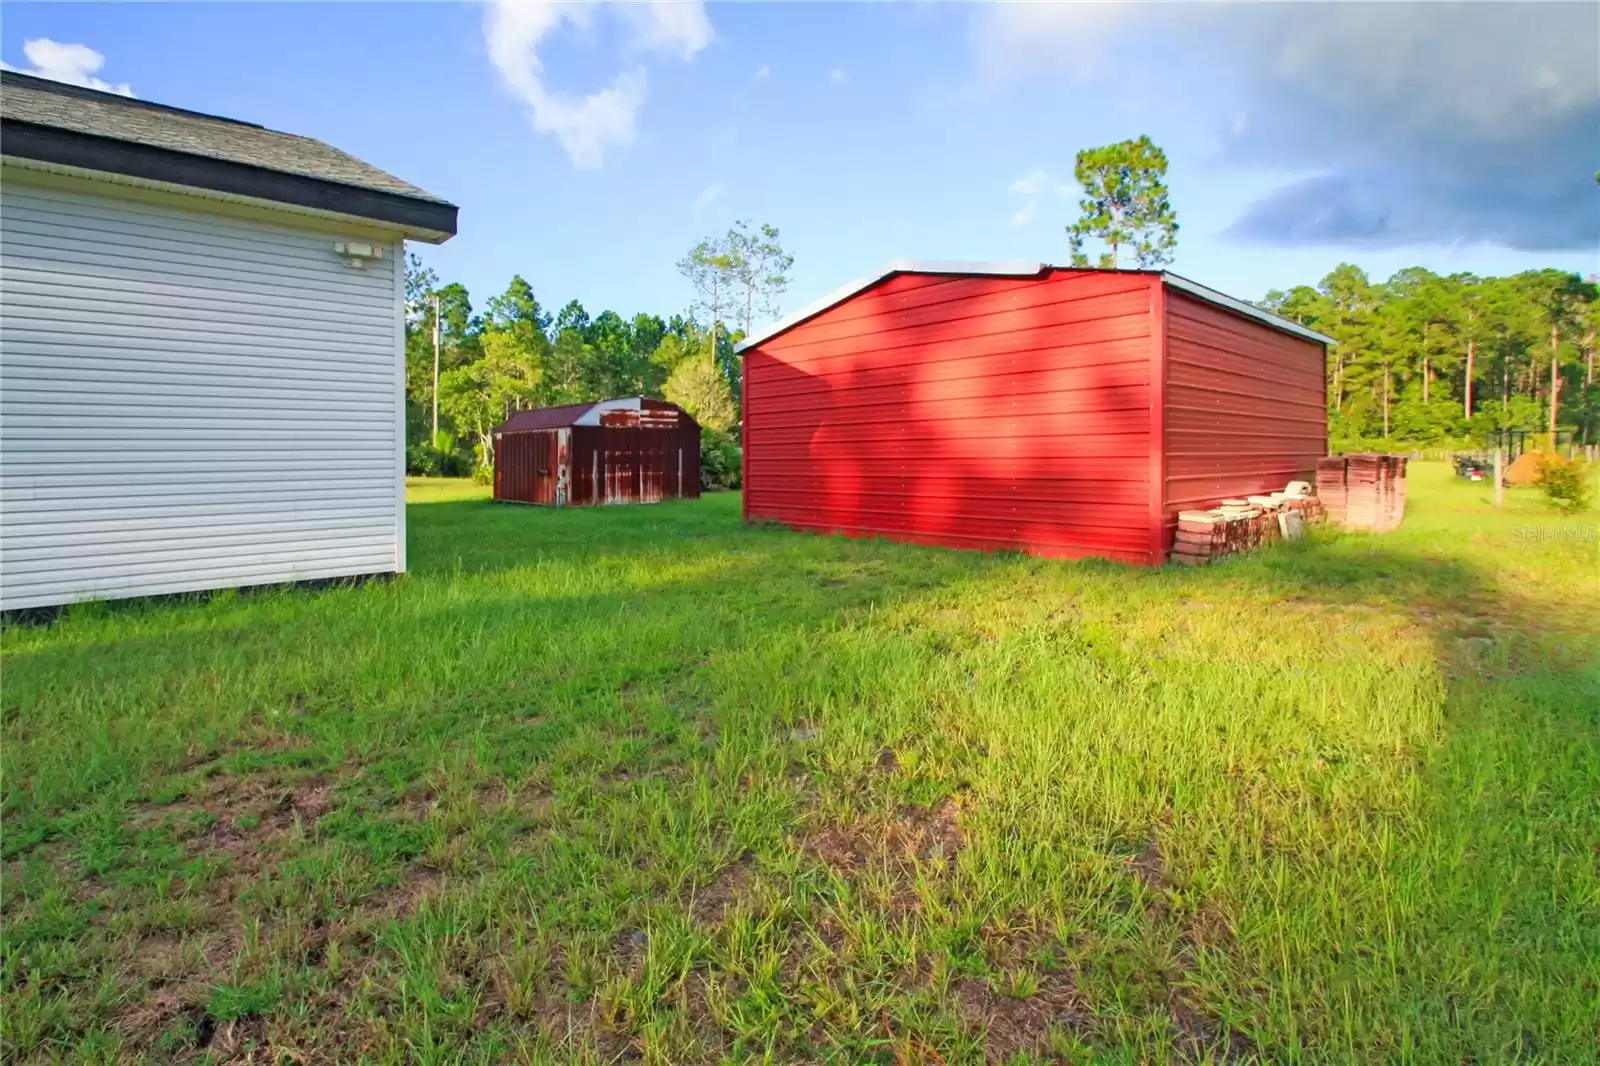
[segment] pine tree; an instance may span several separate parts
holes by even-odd
[[[1102,268],[1118,269],[1125,252],[1142,268],[1161,266],[1172,261],[1178,226],[1164,179],[1168,168],[1166,154],[1146,136],[1079,152],[1076,158],[1075,177],[1086,195],[1080,202],[1080,219],[1068,229],[1073,265],[1088,266],[1085,240],[1097,237],[1107,248],[1098,261]]]

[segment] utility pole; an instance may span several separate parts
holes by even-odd
[[[1499,435],[1497,430],[1493,469],[1494,485],[1494,506],[1499,509],[1503,503],[1503,451],[1500,445]]]
[[[432,381],[432,436],[430,440],[430,447],[436,447],[439,432],[438,421],[438,391],[441,335],[440,330],[440,301],[438,293],[433,293],[432,298],[434,314],[433,337],[434,355]]]
[[[1559,338],[1559,326],[1552,322],[1551,331],[1551,385],[1549,426],[1552,452],[1556,449],[1557,427],[1560,381],[1558,373]]]

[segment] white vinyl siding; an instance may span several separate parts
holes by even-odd
[[[0,609],[403,570],[403,410],[398,239],[380,232],[320,227],[292,216],[240,217],[210,209],[205,200],[129,196],[109,184],[103,194],[77,183],[17,182],[9,172],[0,204]],[[338,238],[382,243],[383,260],[350,267],[332,249]]]

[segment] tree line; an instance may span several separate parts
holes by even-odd
[[[1268,292],[1259,306],[1334,338],[1327,357],[1327,401],[1332,441],[1339,447],[1391,444],[1471,444],[1503,429],[1566,433],[1585,444],[1600,440],[1600,388],[1595,379],[1596,346],[1600,339],[1600,296],[1595,283],[1556,269],[1533,270],[1506,277],[1481,277],[1471,274],[1440,275],[1420,267],[1405,268],[1383,282],[1374,282],[1357,266],[1342,263],[1315,285]]]
[[[687,409],[705,428],[703,479],[714,485],[736,480],[741,367],[733,349],[759,319],[777,315],[793,264],[775,227],[738,222],[724,234],[699,241],[676,266],[696,293],[690,308],[667,319],[645,312],[626,318],[609,310],[592,317],[576,299],[552,316],[520,276],[476,313],[463,285],[444,285],[413,256],[406,268],[408,462],[414,472],[486,474],[493,458],[492,430],[517,410],[634,395],[661,396]],[[1495,430],[1566,431],[1583,444],[1600,441],[1600,386],[1594,378],[1600,305],[1595,282],[1552,268],[1508,276],[1440,275],[1416,266],[1377,283],[1352,264],[1341,264],[1318,283],[1268,292],[1257,305],[1334,338],[1326,359],[1330,442],[1336,448],[1474,444]],[[1092,240],[1100,268],[1157,268],[1173,260],[1179,228],[1165,181],[1168,158],[1147,136],[1078,152],[1074,174],[1084,193],[1077,221],[1066,228],[1072,265],[1088,268]]]
[[[726,234],[700,241],[678,265],[697,295],[688,312],[667,317],[642,312],[627,318],[609,309],[592,316],[577,299],[551,314],[520,275],[477,310],[465,285],[444,283],[413,254],[405,263],[407,462],[410,473],[489,476],[493,460],[493,429],[519,410],[637,395],[663,397],[687,409],[703,427],[703,479],[712,485],[736,483],[739,466],[736,440],[741,380],[734,348],[758,315],[776,314],[793,260],[782,248],[776,228],[737,223]]]
[[[1334,338],[1326,368],[1330,439],[1335,447],[1474,444],[1496,430],[1565,431],[1585,445],[1600,440],[1600,389],[1594,377],[1600,307],[1595,282],[1557,269],[1534,270],[1508,277],[1442,276],[1420,267],[1405,268],[1384,282],[1374,282],[1357,266],[1342,263],[1316,285],[1270,291],[1258,305]],[[1167,156],[1147,136],[1078,152],[1074,177],[1084,192],[1077,221],[1066,228],[1072,264],[1089,267],[1088,240],[1101,247],[1098,266],[1156,268],[1172,261],[1179,227],[1166,184]]]

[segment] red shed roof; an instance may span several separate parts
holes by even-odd
[[[542,408],[517,412],[498,428],[496,432],[534,430],[544,430],[571,427],[582,416],[594,408],[596,404],[592,402]]]
[[[744,352],[780,334],[896,274],[993,275],[1015,277],[1036,277],[1052,270],[1073,268],[1026,262],[981,262],[896,260],[876,273],[856,280],[760,330],[736,345],[735,352]],[[1168,285],[1213,304],[1257,320],[1276,329],[1324,344],[1334,344],[1333,339],[1243,301],[1167,271],[1130,270],[1115,273],[1157,275]]]
[[[688,419],[687,412],[670,402],[643,397],[628,397],[615,399],[542,408],[517,412],[495,429],[494,433],[548,430],[587,425],[617,424],[609,420],[602,422],[603,417],[614,412],[670,412]],[[647,413],[643,425],[661,424],[661,418],[657,417],[653,423]]]

